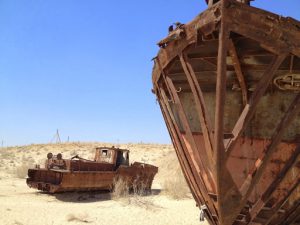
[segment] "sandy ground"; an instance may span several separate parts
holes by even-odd
[[[208,223],[199,221],[199,209],[195,206],[195,202],[187,189],[186,185],[182,179],[182,175],[178,173],[178,163],[173,148],[168,145],[144,144],[128,144],[119,146],[119,147],[131,149],[131,162],[136,161],[140,161],[153,164],[159,167],[159,172],[155,178],[153,185],[153,191],[151,195],[147,196],[141,196],[131,195],[127,197],[117,199],[112,197],[110,193],[106,192],[89,193],[85,192],[77,193],[65,193],[52,195],[42,193],[36,190],[28,188],[24,180],[27,168],[37,163],[42,164],[48,152],[58,153],[61,152],[66,159],[77,153],[84,158],[92,158],[94,154],[94,147],[99,146],[110,146],[110,144],[102,143],[68,143],[64,144],[36,145],[6,148],[0,148],[0,225],[42,225],[80,224],[89,223],[87,224],[126,225],[156,224],[159,225],[191,224],[203,225]],[[168,186],[177,186],[176,192],[186,192],[183,197],[178,197],[164,189],[166,186],[166,177],[168,177]],[[172,178],[177,179],[176,182],[172,183]]]

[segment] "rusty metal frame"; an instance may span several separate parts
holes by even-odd
[[[273,61],[265,72],[257,85],[257,86],[248,103],[244,108],[232,132],[233,136],[232,140],[231,138],[226,144],[225,142],[226,148],[226,153],[227,157],[229,156],[235,145],[238,139],[241,135],[244,130],[249,123],[254,113],[260,99],[263,95],[267,89],[272,78],[273,78],[276,71],[286,57],[286,54],[282,55],[280,55],[275,57]]]
[[[174,98],[174,102],[176,107],[185,132],[187,136],[188,142],[191,146],[187,146],[194,164],[196,165],[198,164],[195,162],[199,162],[199,169],[198,166],[196,166],[196,167],[198,172],[203,171],[204,174],[205,172],[208,179],[208,182],[203,182],[211,189],[213,189],[214,180],[212,178],[208,172],[207,174],[207,168],[204,166],[203,161],[195,141],[186,115],[183,109],[180,99],[178,95],[175,87],[172,81],[169,77],[166,77],[166,81],[168,86],[171,91]]]
[[[271,212],[274,214],[268,218],[265,223],[265,225],[269,225],[275,216],[281,208],[288,200],[289,198],[294,192],[297,188],[299,184],[300,180],[300,174],[299,174],[297,179],[292,183],[290,188],[286,193],[285,195],[280,198],[282,199],[277,200],[277,201],[273,207],[272,206]]]
[[[264,170],[272,155],[276,150],[276,148],[280,142],[285,130],[286,130],[289,125],[297,115],[300,111],[300,94],[298,94],[293,101],[282,119],[278,125],[271,139],[271,141],[262,154],[262,156],[256,161],[255,166],[255,167],[248,176],[240,189],[240,191],[245,199],[247,199],[253,189],[253,187],[261,176]]]
[[[186,55],[182,55],[178,56],[180,57],[180,61],[193,94],[196,108],[198,113],[205,142],[205,148],[208,158],[212,159],[213,147],[213,137],[211,123],[205,103],[202,91],[197,79],[196,75],[191,65],[188,60]]]
[[[247,88],[240,62],[236,49],[234,43],[232,39],[230,39],[229,42],[229,52],[233,62],[233,64],[236,74],[241,90],[242,94],[242,98],[244,106],[247,104],[248,100]]]
[[[275,225],[289,225],[296,221],[299,217],[300,213],[300,200],[296,202],[292,208],[291,208],[287,214],[287,216],[284,216],[277,221]]]
[[[184,26],[185,38],[165,43],[165,47],[161,49],[157,57],[158,62],[155,66],[153,72],[153,84],[161,84],[156,89],[161,108],[178,155],[179,160],[186,174],[186,178],[195,192],[197,201],[208,206],[209,216],[214,215],[211,223],[221,225],[230,225],[238,221],[243,222],[236,216],[241,215],[247,216],[242,213],[253,191],[266,169],[280,142],[287,127],[294,119],[300,111],[300,94],[297,95],[290,105],[288,110],[284,113],[268,144],[240,187],[236,187],[227,168],[227,164],[236,145],[255,114],[259,102],[267,91],[273,78],[287,56],[291,54],[300,57],[300,46],[297,41],[299,34],[300,23],[287,18],[282,18],[274,14],[257,10],[248,6],[249,1],[222,0],[218,1],[208,0],[209,9],[201,14],[191,22]],[[259,54],[273,56],[273,61],[266,67],[257,67],[260,71],[264,70],[253,93],[249,96],[245,79],[246,75],[239,56],[234,39],[240,35],[258,42],[265,52]],[[199,81],[191,63],[192,58],[196,58],[213,66],[217,69],[216,86],[216,105],[214,126],[210,121],[202,90]],[[224,138],[224,112],[226,96],[227,71],[235,72],[241,91],[241,97],[243,104],[243,109],[233,128],[230,138]],[[205,153],[209,160],[209,167],[203,163],[204,156],[199,155],[199,147],[196,143],[183,104],[175,84],[171,79],[177,75],[181,76],[178,80],[187,85],[188,90],[195,101],[195,107],[199,119],[204,142]],[[298,147],[289,157],[284,168],[280,170],[275,179],[269,185],[261,198],[256,201],[252,209],[249,209],[250,220],[244,221],[249,225],[260,218],[256,217],[281,183],[284,177],[295,164],[300,151]],[[218,40],[217,65],[211,60],[215,58],[215,52],[211,55],[203,53],[188,54],[190,49],[197,47],[197,40],[201,41],[200,45],[215,38],[219,32]],[[176,61],[178,67],[178,58],[183,71],[183,81],[182,72],[166,73],[164,69],[169,66],[171,61]],[[277,200],[272,209],[275,215],[285,202],[284,198]],[[298,185],[300,180],[296,179],[284,197],[288,199]],[[299,210],[299,206],[295,206],[294,210],[287,214],[287,221],[293,221],[297,219],[294,212]],[[181,132],[173,111],[177,112],[185,132]],[[209,181],[203,179],[203,175],[209,175],[208,169],[212,171],[214,177],[208,177]],[[208,187],[215,185],[216,189],[214,193],[208,194]],[[262,18],[260,13],[268,20],[278,22],[262,22]],[[232,58],[232,65],[227,65],[227,56]],[[164,89],[172,96],[171,103]],[[270,217],[267,223],[273,222],[274,217]],[[171,109],[170,104],[174,104],[174,109]],[[198,38],[201,34],[204,38]]]
[[[191,165],[188,161],[187,157],[184,150],[182,149],[184,148],[181,143],[180,136],[175,132],[179,130],[174,126],[176,126],[169,111],[169,109],[167,109],[168,105],[167,107],[166,101],[161,102],[159,100],[159,104],[162,109],[163,114],[164,118],[168,121],[168,123],[167,127],[171,135],[172,140],[175,144],[176,152],[179,159],[179,161],[184,171],[184,175],[191,189],[194,190],[193,193],[196,193],[195,198],[199,200],[197,201],[203,201],[197,197],[202,195],[202,193],[197,190],[196,180],[195,177],[191,178],[185,175],[188,174],[193,174],[192,171]],[[166,98],[162,96],[164,94],[159,93],[159,97],[160,96],[165,100]]]
[[[155,61],[157,64],[162,73],[162,77],[163,77],[165,84],[166,82],[166,75],[164,69],[163,69],[160,61],[159,58],[155,58]],[[169,86],[166,86],[170,95],[172,103],[173,101],[174,103],[174,98],[171,91],[170,92]]]
[[[219,41],[217,61],[217,68],[216,91],[216,102],[215,117],[214,150],[215,170],[216,184],[217,188],[218,204],[218,208],[220,216],[220,223],[225,224],[224,206],[226,203],[224,197],[224,191],[223,187],[224,181],[223,177],[225,168],[225,157],[224,134],[224,110],[226,94],[226,78],[227,68],[226,59],[228,51],[229,33],[228,27],[226,21],[226,10],[225,3],[223,0],[221,3],[220,9],[222,16],[221,27],[219,33]]]
[[[259,42],[264,48],[273,53],[280,56],[284,52],[289,52],[296,56],[300,57],[300,47],[297,39],[298,37],[296,32],[300,24],[300,22],[292,19],[293,18],[285,18],[281,16],[275,14],[269,13],[265,17],[266,20],[271,21],[279,20],[279,23],[268,23],[262,22],[261,18],[257,14],[257,9],[239,3],[235,1],[229,0],[221,0],[224,1],[229,2],[230,6],[227,10],[228,10],[230,26],[230,30],[252,39]],[[280,37],[285,36],[285,39]],[[246,20],[241,18],[248,18]]]
[[[252,170],[248,175],[243,184],[240,188],[240,192],[242,196],[242,198],[236,208],[232,210],[234,214],[238,214],[242,210],[254,188],[259,179],[260,179],[268,164],[272,155],[275,151],[284,133],[284,131],[297,115],[300,110],[300,94],[298,94],[290,105],[289,109],[287,111],[277,127],[272,138],[271,137],[271,142],[266,148],[262,154],[258,159],[255,164],[255,166]],[[230,199],[225,199],[228,201]]]
[[[207,58],[204,57],[199,59],[202,60],[202,61],[207,63],[215,67],[216,68],[217,68],[217,64],[209,60],[211,59]]]
[[[262,196],[253,206],[250,211],[250,219],[248,223],[252,222],[256,217],[261,210],[262,210],[265,205],[269,200],[279,184],[281,183],[285,176],[295,164],[297,161],[298,157],[300,154],[300,147],[298,144],[298,146],[290,157],[286,162],[284,166],[280,172],[274,180],[269,186]]]
[[[180,134],[180,130],[176,122],[171,109],[168,103],[168,100],[165,93],[163,89],[160,89],[160,94],[163,100],[162,106],[167,114],[166,116],[171,123],[173,127],[173,132],[171,133],[175,139],[179,143],[181,144],[177,145],[177,150],[180,155],[185,156],[182,160],[186,164],[185,168],[190,171],[189,175],[193,174],[191,182],[199,196],[202,196],[202,198],[199,202],[203,204],[208,204],[208,209],[211,213],[211,215],[215,215],[217,214],[215,210],[214,204],[211,198],[209,197],[208,192],[202,179],[198,176],[200,172],[196,162],[192,159],[191,154],[186,154],[186,153],[191,151],[182,138]],[[202,199],[209,199],[209,201],[205,203]],[[206,190],[204,193],[200,190]]]

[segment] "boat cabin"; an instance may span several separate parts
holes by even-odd
[[[95,160],[97,162],[115,164],[117,168],[118,167],[121,165],[129,166],[129,150],[116,148],[114,146],[109,148],[107,147],[100,147],[96,148],[95,157],[94,161]]]

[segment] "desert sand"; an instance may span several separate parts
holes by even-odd
[[[27,187],[25,178],[27,169],[37,164],[43,165],[47,153],[51,152],[55,154],[62,153],[64,158],[69,158],[77,154],[82,157],[92,159],[94,155],[94,148],[97,146],[111,146],[114,144],[104,143],[66,143],[62,144],[48,144],[21,146],[0,148],[0,225],[47,225],[78,224],[133,225],[150,224],[157,225],[196,224],[204,225],[208,223],[199,221],[199,210],[187,187],[179,167],[177,159],[172,145],[148,144],[141,143],[137,144],[122,144],[113,146],[130,149],[130,162],[138,161],[150,163],[159,167],[159,172],[156,176],[152,188],[152,194],[145,196],[141,196],[133,194],[123,197],[116,198],[110,192],[99,192],[93,193],[83,192],[63,193],[51,195],[40,192],[34,189]]]

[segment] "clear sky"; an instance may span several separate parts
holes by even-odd
[[[151,72],[153,64],[151,60],[158,52],[157,41],[166,36],[168,26],[177,21],[184,23],[189,21],[206,8],[204,0],[129,0],[125,1],[81,0],[0,0],[0,141],[3,140],[5,146],[35,143],[49,143],[58,128],[64,142],[69,135],[71,141],[144,142],[170,143],[170,139],[154,96],[151,92]],[[253,5],[287,16],[292,16],[300,21],[300,0],[257,0]]]

